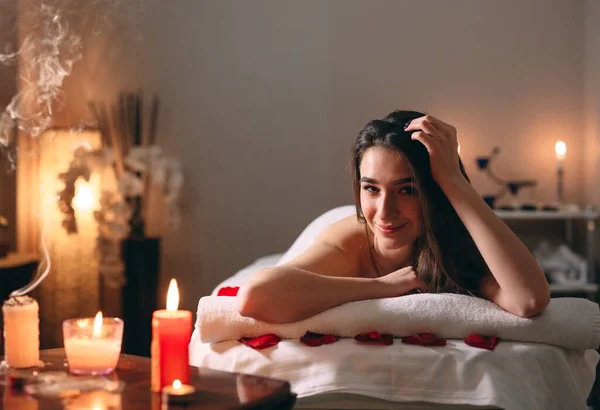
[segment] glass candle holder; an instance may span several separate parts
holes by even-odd
[[[116,367],[120,355],[123,331],[123,321],[118,318],[102,318],[102,325],[100,329],[94,329],[94,318],[68,319],[63,322],[63,333],[64,345],[70,372],[79,375],[105,375],[111,373]]]

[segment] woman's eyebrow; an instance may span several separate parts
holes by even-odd
[[[405,178],[403,178],[398,180],[393,183],[394,185],[398,185],[406,183],[413,182],[413,178],[409,177]],[[358,182],[364,182],[368,183],[377,184],[378,182],[374,179],[366,177],[361,177],[360,181]]]

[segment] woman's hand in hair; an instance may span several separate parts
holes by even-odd
[[[426,148],[429,154],[431,170],[432,175],[438,185],[443,186],[446,182],[451,181],[456,178],[464,178],[460,170],[458,152],[457,131],[455,127],[440,120],[430,115],[426,115],[415,119],[409,122],[405,128],[407,132],[413,131],[411,136],[413,140],[420,141]]]
[[[376,279],[379,282],[385,285],[386,289],[386,297],[395,297],[404,295],[415,289],[419,289],[419,281],[416,272],[412,266],[408,266],[397,270]]]

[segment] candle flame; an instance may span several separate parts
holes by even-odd
[[[182,385],[181,381],[178,379],[176,379],[174,380],[172,385],[174,389],[180,389]]]
[[[457,151],[459,155],[461,151],[461,146],[459,142],[457,144]]]
[[[94,193],[89,183],[81,183],[77,185],[76,192],[75,196],[72,203],[74,208],[79,211],[84,212],[88,211],[93,208],[94,204]]]
[[[93,336],[96,337],[100,336],[101,332],[103,319],[102,313],[100,310],[95,317],[94,321]]]
[[[565,157],[567,150],[567,149],[566,145],[564,141],[557,141],[555,145],[555,151],[557,159],[562,159]]]
[[[179,300],[179,295],[178,291],[177,282],[175,279],[171,279],[169,286],[167,295],[166,310],[169,311],[174,311],[178,310]]]

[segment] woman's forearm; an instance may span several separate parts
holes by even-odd
[[[354,277],[334,277],[321,275],[295,268],[282,266],[260,270],[246,285],[241,287],[237,297],[238,309],[241,315],[272,323],[287,323],[301,320],[338,305],[352,301],[388,297],[389,290],[385,285],[375,279]]]
[[[543,271],[531,253],[516,235],[495,213],[483,200],[470,184],[464,179],[456,179],[442,187],[446,195],[473,239],[503,294],[501,298],[506,304],[518,313],[531,313],[544,308],[549,297],[549,287]]]

